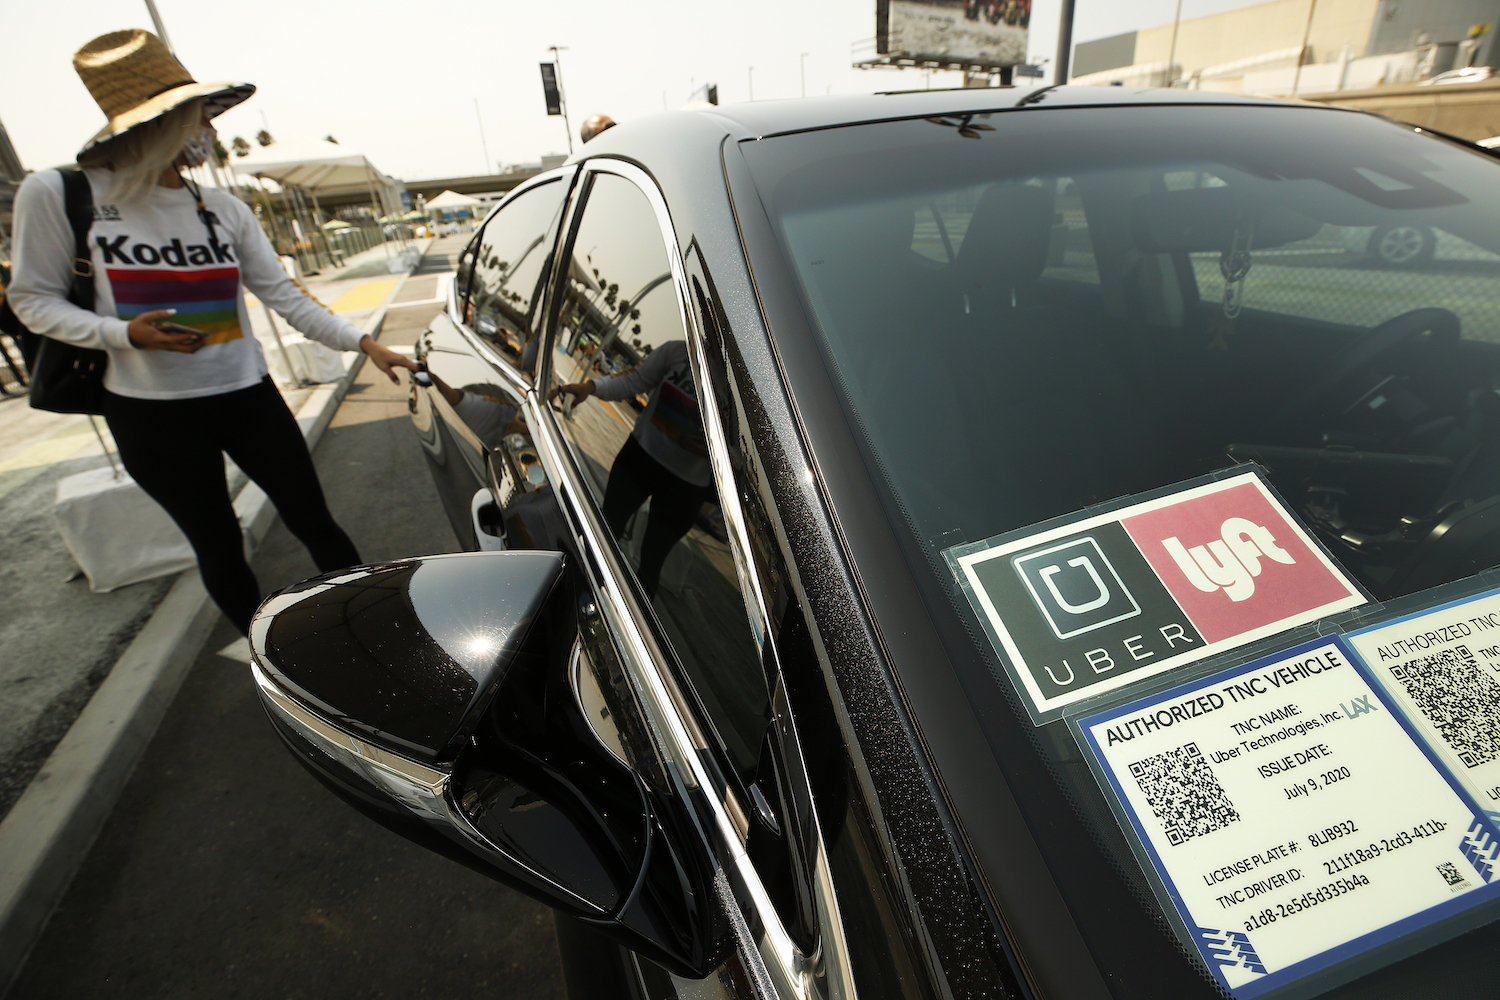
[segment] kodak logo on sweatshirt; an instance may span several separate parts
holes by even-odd
[[[111,284],[118,317],[128,321],[147,311],[172,308],[178,311],[171,321],[206,332],[208,344],[226,343],[243,337],[238,315],[239,272],[231,247],[222,243],[184,245],[179,238],[157,247],[140,241],[131,246],[128,234],[112,238],[94,237],[102,252],[106,274]]]

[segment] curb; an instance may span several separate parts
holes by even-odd
[[[161,722],[220,615],[195,571],[182,573],[139,634],[133,640],[0,825],[0,998],[6,994],[113,808],[135,766]],[[344,377],[314,389],[295,415],[310,451],[315,447],[366,359],[362,352],[344,352]],[[246,483],[234,503],[251,552],[262,541],[277,515],[266,494],[253,483]],[[415,270],[413,266],[360,328],[374,337],[380,332],[390,305]]]

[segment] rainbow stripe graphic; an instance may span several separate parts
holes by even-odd
[[[178,311],[171,321],[204,331],[208,335],[206,344],[218,344],[240,339],[243,335],[238,315],[239,271],[236,266],[193,270],[134,269],[105,269],[111,284],[119,318],[130,320],[145,312],[172,307]]]

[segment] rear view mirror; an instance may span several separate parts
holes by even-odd
[[[1220,252],[1232,250],[1238,233],[1242,245],[1249,238],[1251,250],[1268,249],[1311,237],[1322,227],[1318,220],[1277,205],[1257,200],[1229,187],[1215,187],[1156,192],[1136,197],[1132,205],[1132,228],[1136,248],[1146,252]]]
[[[561,552],[515,551],[438,556],[346,570],[307,581],[269,598],[251,623],[252,671],[264,708],[287,748],[324,785],[388,828],[586,922],[625,945],[685,976],[706,975],[721,922],[714,905],[712,859],[680,803],[652,788],[597,737],[578,702],[576,630]]]

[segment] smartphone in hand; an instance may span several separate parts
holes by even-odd
[[[187,334],[192,336],[195,341],[201,341],[207,338],[207,334],[205,331],[175,323],[164,321],[156,324],[157,328],[166,332],[178,334]]]

